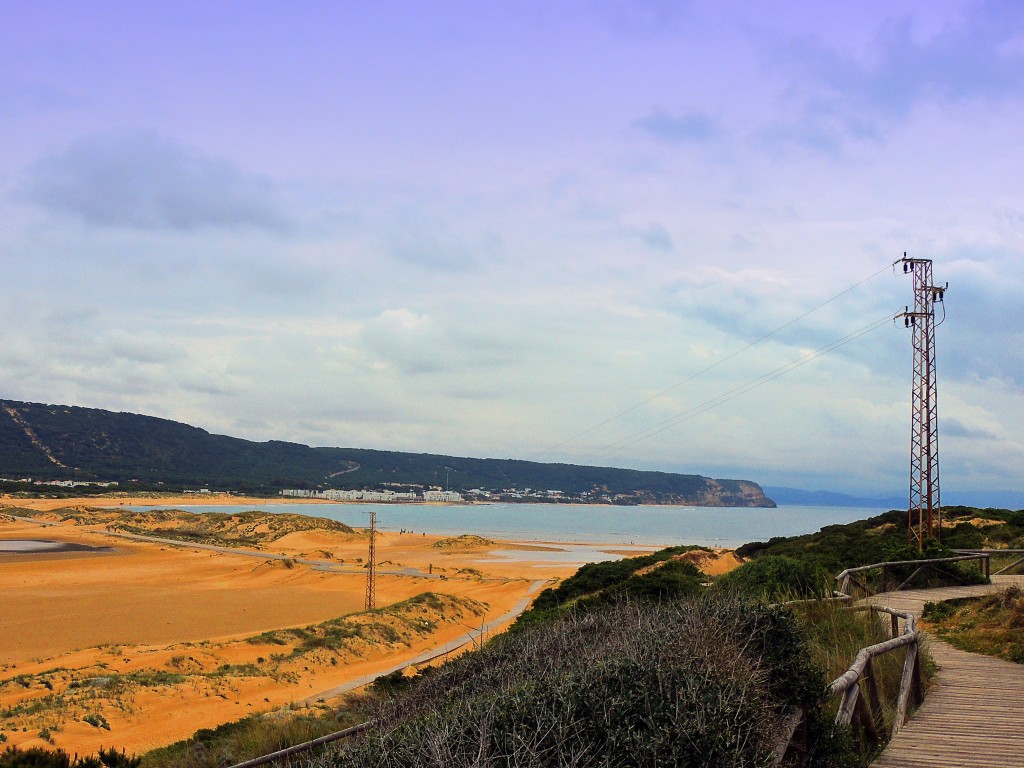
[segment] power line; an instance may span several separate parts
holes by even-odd
[[[532,456],[531,460],[535,460],[585,436],[635,411],[734,358],[782,331],[890,269],[891,265],[887,265],[881,269],[845,289],[793,319],[737,350],[665,389],[606,419]]]
[[[755,389],[838,348],[847,344],[894,320],[899,314],[886,316],[797,359],[689,409],[607,445],[579,459],[585,462],[603,457],[652,437],[676,425],[694,418]]]

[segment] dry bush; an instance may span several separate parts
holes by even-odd
[[[310,762],[310,768],[353,766],[607,766],[762,766],[770,762],[783,712],[789,705],[804,705],[812,711],[812,739],[831,746],[830,733],[813,716],[820,708],[825,686],[824,675],[808,661],[802,630],[790,611],[719,596],[660,604],[624,602],[502,636],[478,652],[468,654],[427,675],[409,689],[383,702],[376,714],[379,726],[358,742],[348,743]]]

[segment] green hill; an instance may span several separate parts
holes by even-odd
[[[318,448],[280,441],[256,442],[209,433],[199,428],[161,418],[71,406],[0,400],[0,477],[113,481],[151,487],[160,482],[169,487],[201,487],[252,492],[274,492],[284,488],[365,488],[402,485],[423,487],[445,485],[447,469],[453,489],[518,490],[525,501],[534,497],[526,489],[563,492],[568,496],[623,503],[670,503],[710,506],[774,506],[756,483],[740,480],[717,480],[695,475],[500,459],[483,459],[350,448]]]

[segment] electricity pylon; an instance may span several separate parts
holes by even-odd
[[[370,510],[370,519],[369,552],[368,556],[367,573],[365,608],[368,611],[375,609],[375,546],[376,524],[376,514],[375,510]]]
[[[933,284],[931,259],[909,259],[905,252],[901,262],[905,274],[912,274],[915,301],[913,311],[908,306],[902,314],[906,327],[913,329],[913,364],[910,493],[908,511],[908,541],[922,552],[927,541],[941,539],[941,506],[939,476],[938,449],[937,388],[935,357],[935,328],[943,321],[935,322],[935,304],[943,304],[943,320],[945,315],[943,300],[948,283],[941,287]]]

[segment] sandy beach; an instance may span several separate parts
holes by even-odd
[[[185,738],[200,729],[308,699],[361,677],[390,669],[506,614],[545,585],[575,573],[578,563],[544,559],[566,552],[557,544],[489,541],[476,536],[445,537],[393,532],[378,533],[377,612],[364,612],[366,532],[301,528],[282,533],[263,521],[240,521],[246,546],[160,541],[190,528],[197,516],[155,518],[150,530],[136,526],[126,533],[117,511],[89,508],[115,503],[177,505],[267,503],[260,499],[203,497],[0,501],[0,539],[19,542],[41,540],[97,548],[74,551],[0,552],[0,730],[14,746],[59,746],[70,752],[87,753],[111,744],[137,753]],[[697,566],[713,573],[735,567],[733,555],[691,553]],[[637,555],[636,548],[603,545],[603,551]],[[301,500],[295,511],[313,514],[316,501]],[[130,538],[150,534],[157,540]]]

